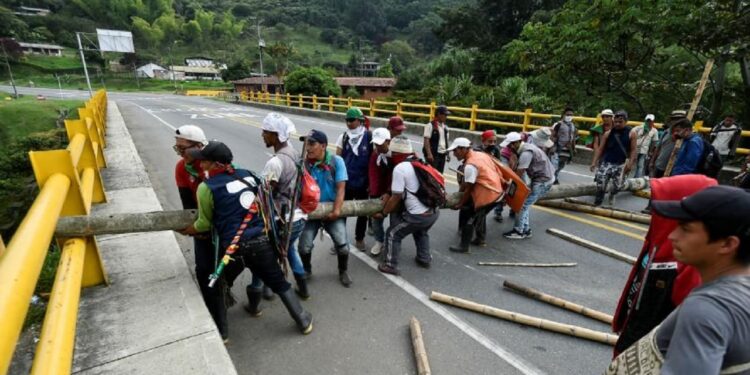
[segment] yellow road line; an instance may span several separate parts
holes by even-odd
[[[640,241],[644,240],[644,236],[617,228],[613,228],[604,224],[582,218],[545,207],[535,205],[536,206],[531,206],[539,210],[558,216],[562,217],[585,224],[629,237]]]
[[[645,232],[648,232],[648,228],[645,228],[636,224],[608,217],[596,215],[594,214],[589,214],[587,213],[588,216],[598,219],[611,222],[620,225],[638,230]]]

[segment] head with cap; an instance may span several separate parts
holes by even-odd
[[[686,118],[679,118],[672,123],[671,130],[672,137],[676,140],[677,139],[686,139],[692,135],[692,131],[693,127],[691,121]]]
[[[223,170],[230,166],[234,156],[228,146],[221,142],[217,141],[210,141],[206,146],[201,149],[195,148],[189,150],[188,152],[193,159],[200,161],[201,169],[205,171],[219,170]]]
[[[625,127],[627,123],[628,119],[628,115],[626,111],[624,110],[619,110],[615,113],[614,118],[614,128],[617,129],[621,129]]]
[[[194,125],[184,125],[175,130],[175,143],[173,148],[177,154],[181,156],[189,162],[192,162],[192,157],[185,151],[196,148],[200,149],[208,143],[208,141],[202,129]]]
[[[436,108],[435,113],[435,118],[438,122],[443,123],[445,123],[447,119],[447,116],[451,114],[451,113],[446,105],[440,105]]]
[[[389,151],[389,147],[391,138],[391,133],[388,129],[384,128],[378,128],[373,130],[372,135],[372,139],[371,143],[374,144],[376,149],[379,154],[385,154]]]
[[[658,215],[679,221],[679,225],[670,233],[669,238],[673,246],[673,253],[676,259],[686,264],[694,266],[700,271],[706,283],[706,274],[715,277],[722,272],[750,266],[750,192],[739,188],[723,185],[709,187],[679,201],[652,201],[652,208]]]
[[[481,134],[481,138],[482,144],[485,147],[494,146],[497,142],[496,134],[494,130],[486,130]]]
[[[395,137],[402,134],[406,127],[402,118],[398,116],[393,116],[388,120],[387,128],[390,132],[390,137]]]
[[[516,132],[511,132],[506,134],[504,139],[500,146],[509,148],[515,152],[517,152],[520,147],[522,143],[522,138],[520,133]]]
[[[471,147],[472,145],[470,140],[463,137],[455,138],[447,151],[450,152],[452,151],[455,157],[459,160],[464,160],[471,151]]]
[[[276,149],[280,148],[289,138],[294,131],[295,133],[295,127],[292,121],[287,117],[275,112],[271,112],[262,120],[262,137],[267,148],[268,147],[273,147]]]
[[[306,142],[306,151],[308,160],[324,160],[328,143],[327,135],[321,131],[314,129],[306,136],[301,137],[300,141]]]
[[[551,138],[551,129],[548,127],[544,127],[538,129],[534,131],[530,134],[533,140],[533,143],[538,147],[544,149],[548,149],[555,145]]]
[[[651,125],[652,127],[655,120],[655,115],[653,114],[647,114],[644,120],[645,123],[649,123],[650,127]]]
[[[604,109],[601,113],[600,115],[602,119],[603,125],[604,123],[605,128],[610,126],[613,124],[614,112],[610,109]]]
[[[364,120],[364,115],[360,108],[356,107],[352,107],[347,110],[345,116],[346,124],[348,129],[353,130],[362,125]]]

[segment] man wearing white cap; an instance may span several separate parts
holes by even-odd
[[[505,139],[501,145],[503,147],[507,146],[518,155],[518,161],[515,172],[520,176],[526,173],[530,182],[530,193],[524,202],[521,211],[517,213],[514,228],[510,231],[503,234],[505,238],[516,240],[526,239],[532,237],[532,232],[530,228],[530,208],[534,203],[548,192],[555,180],[555,169],[547,155],[544,151],[532,143],[523,143],[520,133],[514,132],[507,134]]]
[[[641,177],[646,174],[645,167],[658,141],[658,132],[654,126],[655,115],[649,113],[645,118],[643,125],[635,128],[633,131],[635,134],[636,140],[637,154],[636,166],[633,177],[637,178]]]
[[[193,158],[190,154],[190,150],[202,148],[209,143],[202,129],[194,125],[184,125],[175,130],[175,143],[172,149],[182,158],[176,163],[175,178],[183,209],[198,209],[196,193],[198,187],[204,179],[204,174],[200,166],[200,161]],[[227,339],[227,332],[228,328],[224,298],[225,286],[214,288],[208,288],[209,277],[215,269],[215,255],[213,243],[209,232],[193,235],[194,249],[195,271],[197,281],[205,304],[223,338]]]
[[[391,132],[386,128],[377,128],[372,133],[372,137],[373,151],[370,156],[368,171],[369,194],[371,198],[381,199],[385,203],[389,198],[391,175],[393,168],[393,164],[388,156],[391,137]],[[380,254],[384,246],[385,237],[384,222],[385,217],[381,212],[372,216],[371,227],[373,230],[373,235],[376,241],[370,250],[371,255],[376,256]]]
[[[301,162],[299,155],[288,141],[290,137],[295,131],[295,127],[290,119],[276,112],[271,112],[262,120],[262,137],[266,147],[273,147],[275,155],[265,163],[262,175],[269,183],[278,216],[288,219],[293,210],[293,221],[288,242],[287,257],[297,285],[296,293],[304,300],[310,297],[306,282],[305,271],[295,243],[304,228],[307,216],[299,207],[290,207],[298,174],[297,163]],[[252,283],[245,288],[249,303],[244,309],[253,316],[259,316],[261,312],[259,306],[261,294],[267,299],[272,299],[273,293],[257,276],[253,274]]]
[[[503,180],[501,171],[490,155],[486,153],[472,150],[471,143],[467,138],[460,137],[454,140],[448,150],[453,152],[454,156],[463,163],[463,181],[459,189],[463,194],[461,200],[452,208],[461,210],[464,217],[468,218],[461,229],[460,245],[449,247],[450,252],[468,253],[470,244],[481,246],[486,246],[486,216],[502,198],[503,192],[502,184]]]

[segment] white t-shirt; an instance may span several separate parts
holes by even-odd
[[[283,170],[283,165],[279,157],[275,155],[270,159],[266,163],[262,171],[262,175],[265,179],[269,181],[278,182]],[[294,214],[294,221],[305,219],[305,220],[309,217],[300,209],[296,207]]]
[[[473,184],[477,182],[476,181],[478,176],[478,170],[474,165],[470,164],[465,164],[463,172],[464,174],[464,182]]]
[[[446,125],[443,123],[438,126],[439,141],[438,144],[438,153],[443,154],[447,153],[446,146],[445,133],[445,129]],[[423,137],[430,139],[432,135],[433,126],[431,122],[426,124]],[[426,146],[429,147],[429,145]]]
[[[406,209],[409,213],[418,215],[429,211],[429,208],[422,204],[416,196],[415,194],[419,188],[419,183],[413,167],[410,162],[400,162],[394,169],[392,175],[392,183],[391,187],[392,193],[403,193],[404,200]]]
[[[722,125],[718,127],[719,131],[715,132],[715,138],[712,144],[717,150],[720,155],[728,155],[731,151],[729,147],[732,140],[735,135],[735,132],[739,129],[735,124],[730,125],[732,126],[726,127]]]

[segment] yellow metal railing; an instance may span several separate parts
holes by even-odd
[[[188,96],[203,96],[212,97],[221,96],[228,93],[228,91],[224,90],[186,90],[185,95]]]
[[[322,100],[315,96],[308,96],[288,94],[275,94],[273,100],[268,100],[269,94],[265,92],[243,91],[240,95],[240,100],[298,107],[333,112],[343,112],[351,106],[358,106],[372,118],[383,114],[389,116],[397,115],[410,120],[426,122],[433,118],[435,113],[436,103],[424,104],[404,103],[400,101],[390,102],[373,99],[367,100],[348,98],[339,98],[330,96]],[[452,114],[448,119],[463,125],[470,130],[477,130],[477,126],[489,126],[508,129],[516,131],[527,131],[551,125],[560,118],[560,115],[551,114],[535,113],[530,108],[523,111],[510,111],[487,109],[480,109],[476,104],[471,107],[448,107]],[[580,125],[579,134],[583,136],[589,135],[589,129],[602,122],[601,116],[593,117],[575,116],[574,121]],[[694,128],[695,132],[706,133],[710,132],[711,128],[703,127],[703,121],[696,121]],[[744,148],[737,148],[737,154],[750,154],[750,149]],[[642,125],[640,121],[629,121],[628,125],[635,126]],[[742,137],[750,137],[750,131],[742,130]],[[662,123],[655,123],[656,128],[661,128]]]
[[[106,201],[99,169],[106,166],[104,156],[107,95],[103,90],[96,93],[79,111],[80,120],[65,120],[69,144],[65,150],[31,151],[29,155],[40,192],[4,251],[0,251],[0,316],[4,319],[0,329],[0,373],[7,373],[29,306],[43,264],[59,217],[73,215],[89,215],[92,204]],[[56,238],[62,251],[32,367],[31,374],[66,374],[71,372],[79,301],[80,288],[102,284],[107,282],[95,240],[91,238]]]

